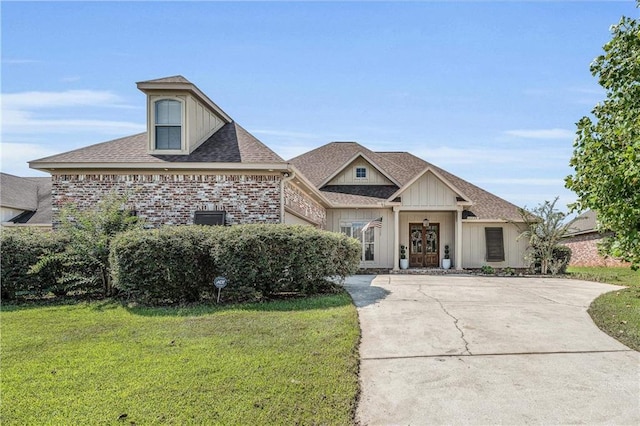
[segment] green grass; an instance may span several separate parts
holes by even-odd
[[[629,288],[604,294],[593,301],[588,311],[596,325],[602,330],[634,350],[640,351],[640,271],[634,271],[629,268],[582,267],[570,267],[568,271],[572,277],[576,278],[625,286]]]
[[[128,308],[114,302],[98,302],[51,306],[3,306],[1,314],[1,424],[122,424],[119,419],[130,424],[352,424],[358,388],[358,353],[359,329],[356,311],[347,294],[341,294],[300,300],[221,308],[207,306],[191,308]]]

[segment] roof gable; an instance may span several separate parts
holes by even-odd
[[[392,195],[388,198],[394,199],[397,197],[402,197],[402,204],[406,206],[455,206],[459,203],[471,205],[471,199],[455,186],[439,172],[428,166],[424,171],[418,174],[406,184]]]
[[[342,183],[353,184],[357,183],[353,178],[353,176],[347,176],[351,174],[351,169],[357,166],[363,166],[373,168],[380,176],[375,180],[382,180],[382,182],[374,182],[374,184],[393,184],[398,185],[398,182],[391,176],[382,169],[364,154],[362,152],[358,151],[353,157],[344,164],[342,168],[338,168],[332,175],[328,176],[320,186],[331,185],[337,185]],[[369,178],[367,178],[367,183],[369,183]]]

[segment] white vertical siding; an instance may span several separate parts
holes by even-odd
[[[197,147],[207,140],[210,135],[221,128],[224,124],[223,120],[215,114],[204,105],[192,96],[188,96],[186,104],[187,112],[187,140],[189,153],[194,151]]]
[[[350,185],[354,184],[363,185],[392,185],[393,183],[368,162],[363,158],[359,157],[350,164],[340,173],[333,178],[327,185]],[[360,167],[364,167],[367,171],[367,178],[356,178],[356,168]]]
[[[520,233],[516,226],[511,223],[488,223],[484,222],[478,223],[463,222],[462,226],[463,232],[463,251],[462,255],[463,259],[463,268],[479,268],[485,265],[501,268],[507,267],[522,268],[527,266],[524,260],[524,255],[528,245],[526,239],[516,240]],[[486,256],[485,227],[503,227],[503,233],[505,257],[505,262],[486,262]]]
[[[431,172],[427,172],[415,182],[406,190],[401,194],[403,207],[445,208],[455,209],[457,205],[456,195],[453,191]]]
[[[393,263],[393,246],[394,224],[393,213],[391,209],[327,209],[327,230],[335,232],[340,232],[340,223],[344,221],[358,221],[367,222],[377,218],[382,217],[382,227],[374,230],[375,236],[374,261],[361,262],[361,267],[366,268],[391,268]]]

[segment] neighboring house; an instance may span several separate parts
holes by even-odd
[[[51,189],[51,179],[46,177],[20,177],[4,173],[0,173],[0,220],[3,226],[28,226],[46,228],[50,228],[52,224]]]
[[[82,208],[92,205],[110,191],[129,194],[129,207],[153,226],[164,224],[221,223],[230,225],[245,223],[289,223],[306,224],[356,237],[362,242],[362,268],[398,268],[400,245],[406,245],[411,267],[438,267],[444,255],[444,247],[448,244],[453,265],[457,268],[478,268],[484,265],[499,267],[524,267],[525,242],[516,240],[519,231],[510,221],[521,220],[516,206],[406,152],[374,152],[354,142],[332,142],[286,162],[236,123],[193,84],[181,76],[138,82],[137,87],[147,95],[147,132],[32,161],[30,167],[50,172],[52,176],[52,197],[54,214],[67,202],[74,202]]]
[[[594,211],[589,210],[577,217],[569,232],[563,240],[562,244],[572,249],[572,254],[569,266],[606,266],[610,267],[623,266],[628,266],[629,264],[613,258],[600,255],[598,251],[598,243],[607,236],[613,235],[611,232],[600,232],[597,228],[597,216]]]

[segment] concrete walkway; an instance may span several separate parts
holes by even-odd
[[[609,424],[640,425],[640,355],[600,331],[585,312],[591,301],[600,294],[620,288],[604,284],[565,279],[509,278],[454,276],[383,275],[350,277],[345,284],[357,305],[362,331],[360,376],[362,389],[356,417],[361,425],[540,424]]]

